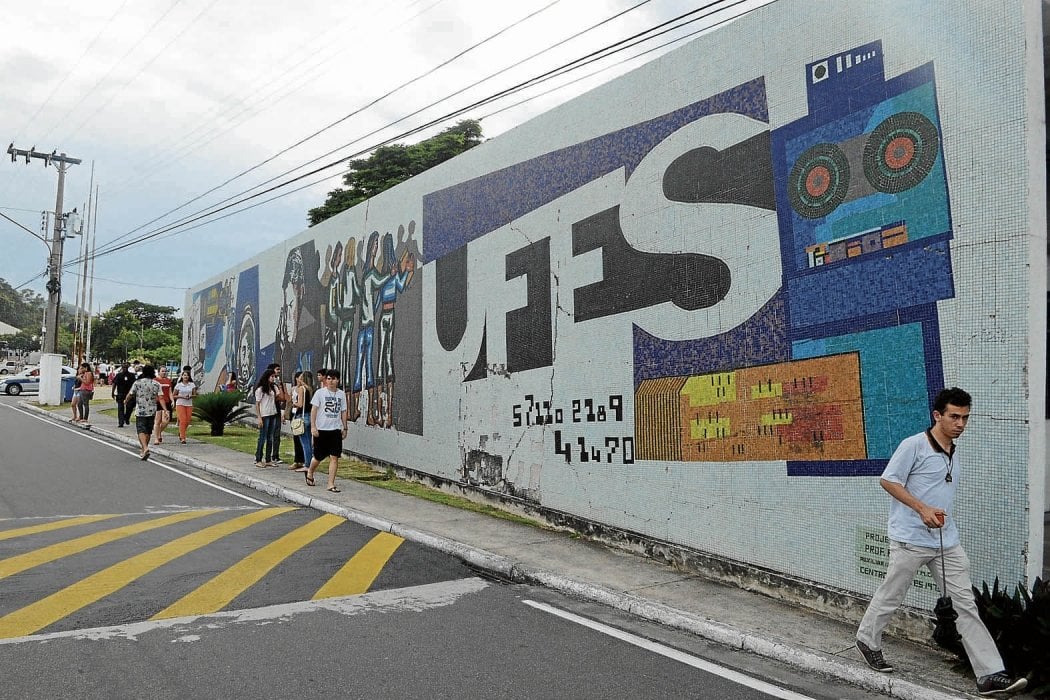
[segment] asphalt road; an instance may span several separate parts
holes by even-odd
[[[863,698],[869,694],[638,620],[626,614],[543,590],[488,579],[451,557],[332,516],[278,502],[269,497],[162,460],[141,461],[131,452],[78,428],[61,426],[18,411],[16,401],[0,398],[0,673],[3,698],[468,698]]]

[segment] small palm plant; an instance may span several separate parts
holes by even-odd
[[[201,394],[194,398],[193,415],[209,424],[211,436],[223,436],[225,426],[251,413],[253,409],[251,405],[241,405],[244,394],[240,392],[217,392],[213,393]]]

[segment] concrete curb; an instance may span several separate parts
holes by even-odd
[[[904,700],[963,700],[974,697],[943,692],[890,675],[876,672],[833,656],[798,648],[630,594],[579,581],[553,572],[534,568],[498,554],[334,503],[251,475],[232,470],[163,448],[152,446],[151,452],[283,500],[337,516],[379,531],[384,531],[453,556],[476,568],[517,583],[528,583],[615,608],[655,623],[690,633],[716,643],[750,652],[805,671],[832,677],[861,688]],[[137,440],[108,429],[92,427],[92,432],[118,442],[139,447]],[[25,402],[19,402],[22,407],[48,417],[59,424],[69,422],[54,413]]]

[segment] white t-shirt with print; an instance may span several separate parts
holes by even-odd
[[[342,430],[342,424],[341,413],[346,410],[346,400],[344,391],[332,391],[325,387],[318,390],[311,399],[311,405],[318,408],[317,419],[315,425],[318,431]]]

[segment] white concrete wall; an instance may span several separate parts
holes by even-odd
[[[185,358],[213,385],[231,368],[249,377],[278,357],[286,372],[338,365],[360,415],[346,443],[354,451],[619,528],[846,590],[871,593],[884,569],[885,496],[876,478],[899,440],[926,427],[931,396],[945,384],[966,387],[975,397],[974,418],[961,443],[960,492],[955,511],[977,580],[1019,581],[1040,572],[1045,479],[1045,171],[1038,2],[1009,0],[850,3],[784,0],[759,10],[307,231],[189,291]],[[368,352],[369,307],[355,301],[399,280],[377,312]],[[381,327],[396,317],[387,361],[396,380],[382,374]],[[372,367],[379,425],[369,418],[368,366]],[[913,603],[930,604],[936,596],[921,580]],[[331,259],[337,243],[355,255]],[[373,231],[380,251],[368,252]]]

